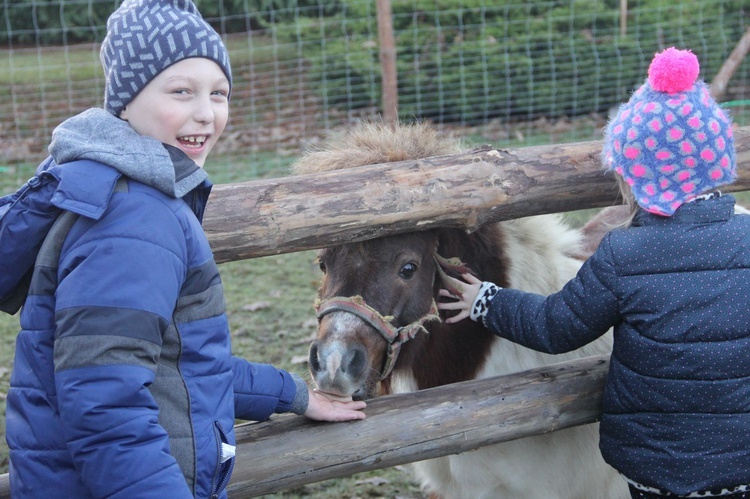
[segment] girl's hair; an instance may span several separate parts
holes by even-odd
[[[624,205],[629,206],[629,214],[627,218],[616,226],[616,228],[626,228],[630,226],[635,216],[639,209],[639,206],[635,200],[635,199],[629,184],[620,175],[616,174],[614,176],[616,179]]]

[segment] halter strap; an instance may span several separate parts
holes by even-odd
[[[379,378],[379,382],[391,373],[400,352],[401,345],[410,339],[414,338],[419,331],[429,332],[424,328],[424,323],[429,321],[440,320],[436,303],[433,299],[429,312],[412,323],[398,328],[391,324],[392,316],[384,316],[365,303],[364,299],[359,295],[351,297],[334,297],[321,301],[315,305],[318,322],[327,314],[336,311],[344,311],[356,316],[371,326],[385,339],[388,344],[387,354],[383,369]]]
[[[336,311],[343,311],[351,313],[364,321],[379,332],[388,343],[392,343],[398,336],[398,329],[389,322],[394,318],[392,316],[384,317],[377,311],[365,303],[364,299],[360,295],[349,297],[342,297],[338,296],[323,300],[315,305],[318,320],[329,313]]]

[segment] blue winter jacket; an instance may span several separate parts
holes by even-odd
[[[60,165],[61,179],[53,200],[59,207],[81,214],[64,243],[58,266],[39,267],[21,314],[21,331],[17,339],[11,386],[7,397],[6,436],[10,450],[10,478],[13,497],[116,497],[129,498],[224,497],[235,458],[220,462],[222,442],[234,445],[234,419],[266,420],[273,413],[305,410],[307,391],[299,378],[265,364],[254,364],[232,356],[221,281],[200,221],[210,188],[205,172],[180,151],[136,134],[128,124],[97,108],[68,120],[55,130],[50,150],[54,160],[48,166]],[[83,164],[69,162],[84,157],[99,162]],[[47,284],[59,280],[56,293]],[[13,241],[24,252],[24,240]]]
[[[484,323],[499,335],[539,351],[559,354],[588,344],[614,326],[614,346],[603,401],[603,413],[600,426],[600,449],[605,460],[629,479],[680,494],[750,483],[750,215],[733,215],[735,199],[729,195],[683,204],[671,218],[640,212],[633,227],[613,231],[604,238],[595,254],[584,264],[578,275],[559,292],[547,297],[502,288],[493,299]]]

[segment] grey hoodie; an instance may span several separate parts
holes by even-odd
[[[57,165],[81,159],[88,159],[98,161],[114,168],[127,177],[155,188],[171,197],[180,198],[207,179],[207,173],[177,148],[162,143],[156,139],[138,134],[129,123],[114,116],[101,108],[92,108],[66,120],[53,131],[49,151]]]

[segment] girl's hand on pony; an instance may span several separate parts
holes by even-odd
[[[461,274],[462,280],[456,279],[446,275],[443,279],[448,279],[454,289],[458,290],[461,293],[457,295],[444,288],[439,290],[439,297],[453,298],[456,301],[439,301],[437,304],[439,310],[458,311],[457,314],[445,319],[445,323],[455,323],[470,317],[473,304],[481,288],[482,281],[473,275],[468,273]]]

